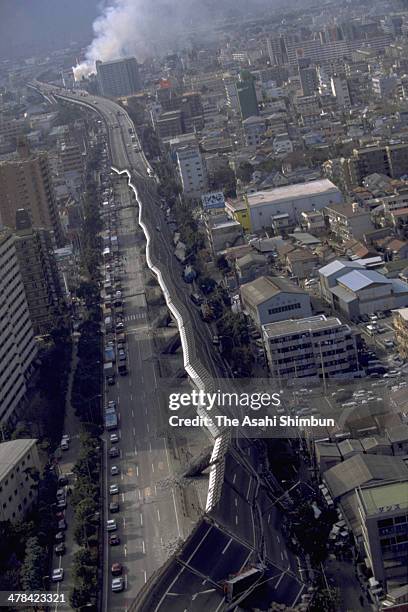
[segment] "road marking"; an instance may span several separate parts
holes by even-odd
[[[137,457],[138,452],[136,447],[135,445],[134,452]]]
[[[137,464],[136,466],[136,475],[138,478],[139,474],[139,468]]]
[[[124,493],[120,494],[122,495],[122,502],[124,502],[125,498]]]
[[[238,515],[235,515],[235,524],[238,525]]]
[[[268,521],[267,521],[269,525],[270,521],[270,514],[268,514]]]
[[[127,587],[127,576],[125,573],[125,581],[124,579],[125,585],[125,590]]]
[[[247,491],[246,499],[247,498],[248,501],[249,499],[249,495],[251,487],[251,483],[252,481],[250,477]]]
[[[281,553],[281,558],[283,562],[284,557],[282,551]]]
[[[152,450],[152,446],[150,441],[149,443],[149,447],[150,453]]]
[[[120,397],[119,395],[117,400],[118,406],[120,403]]]
[[[136,436],[136,432],[134,426],[132,432],[133,430],[133,436],[135,437]]]
[[[160,513],[159,509],[157,509],[157,514],[158,520],[160,523],[161,518],[160,520]]]
[[[145,543],[143,539],[142,542],[142,553],[145,554]]]
[[[143,516],[141,512],[140,515],[140,525],[143,526]]]
[[[226,551],[232,542],[232,538],[231,537],[229,541],[228,541],[221,554],[225,554]]]
[[[237,508],[237,497],[235,497],[234,500],[235,505]]]
[[[278,543],[280,543],[280,539],[279,535],[277,535],[277,539]]]
[[[125,528],[126,524],[126,520],[124,516],[123,518],[123,525]]]
[[[150,432],[149,422],[148,424],[147,422],[146,427],[148,432]]]
[[[121,480],[125,479],[124,478],[124,474],[122,472],[121,474]]]
[[[236,478],[236,473],[234,473],[233,479],[232,483],[233,481],[233,484],[235,484]]]
[[[134,413],[133,408],[131,412],[132,416],[133,417],[134,417]]]
[[[140,501],[142,497],[140,489],[138,489],[138,495]]]
[[[151,466],[152,464],[152,471],[154,474],[155,469],[154,471],[154,465],[152,462]]]
[[[133,401],[133,396],[134,395],[130,394],[130,400]]]
[[[144,574],[144,581],[146,584],[147,580],[147,575],[146,570],[143,570]]]
[[[126,558],[127,554],[127,546],[125,543],[124,548],[124,555]]]

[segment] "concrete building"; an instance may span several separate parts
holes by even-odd
[[[243,80],[238,81],[236,84],[237,93],[241,115],[243,121],[249,117],[259,115],[259,110],[253,76],[252,78],[251,75],[249,77]]]
[[[336,74],[331,77],[331,87],[333,96],[335,96],[338,106],[344,109],[349,109],[351,106],[351,101],[348,84],[346,79]]]
[[[156,130],[160,138],[173,138],[183,133],[182,117],[181,110],[175,110],[173,111],[169,111],[161,114],[155,125]]]
[[[331,305],[334,309],[350,318],[357,317],[366,314],[408,306],[408,284],[398,279],[390,279],[374,270],[367,270],[356,262],[344,262],[336,260],[319,270],[319,275],[322,295]]]
[[[309,294],[287,279],[282,277],[278,277],[262,276],[249,283],[242,285],[240,290],[242,309],[253,321],[256,326],[260,327],[266,324],[286,320],[289,318],[303,318],[311,316],[312,313],[311,302]]]
[[[377,75],[371,77],[372,86],[372,90],[375,96],[382,98],[385,98],[391,95],[397,87],[398,83],[398,77],[395,75],[385,75],[381,74]]]
[[[28,382],[32,374],[37,351],[27,301],[12,233],[6,229],[0,229],[0,383],[0,423],[16,422],[18,410],[25,398]]]
[[[307,377],[317,378],[343,378],[358,370],[358,363],[356,339],[348,325],[343,325],[338,318],[321,315],[312,317],[267,324],[262,327],[264,344],[266,349],[269,366],[272,376],[281,379],[287,379]]]
[[[23,209],[17,211],[16,220],[15,246],[33,329],[35,335],[47,334],[57,325],[60,315],[60,309],[62,297],[62,293],[56,261],[53,250],[51,232],[42,228],[33,228],[27,211]]]
[[[235,264],[235,269],[239,285],[251,282],[260,276],[264,276],[268,274],[269,268],[268,260],[264,255],[256,253],[249,253],[236,259]]]
[[[401,308],[393,311],[393,320],[394,336],[398,351],[400,355],[404,359],[408,359],[408,308]]]
[[[353,239],[359,240],[363,238],[366,233],[374,229],[374,224],[371,218],[370,211],[360,206],[356,203],[348,204],[344,203],[325,207],[323,212],[327,227],[337,239],[343,242]]]
[[[256,116],[250,116],[242,122],[242,124],[244,131],[246,145],[249,147],[256,147],[261,144],[262,138],[266,131],[266,123],[264,118]]]
[[[208,188],[207,174],[203,158],[197,146],[187,146],[178,149],[176,154],[178,170],[184,195],[191,198],[199,198]]]
[[[326,206],[343,202],[343,197],[339,189],[330,181],[326,179],[319,180],[280,187],[264,191],[260,191],[246,195],[247,206],[250,218],[251,231],[258,231],[273,225],[272,220],[275,215],[287,214],[294,225],[301,222],[301,212],[321,211]]]
[[[108,97],[113,97],[128,96],[138,92],[141,88],[141,82],[139,72],[139,67],[135,57],[130,57],[104,62],[96,61],[97,78],[101,94]]]
[[[227,248],[244,244],[243,230],[240,223],[230,218],[225,214],[221,214],[219,215],[215,215],[207,216],[206,221],[207,239],[212,251],[216,255]]]
[[[33,225],[37,227],[43,227],[53,232],[55,242],[57,246],[61,246],[64,241],[53,188],[47,153],[43,152],[30,153],[29,148],[24,142],[18,147],[19,159],[0,162],[0,224],[15,229],[16,212],[23,207],[30,215]]]
[[[318,79],[317,74],[316,67],[312,66],[311,67],[301,68],[299,71],[300,81],[301,83],[303,96],[312,96],[317,92],[318,88]]]
[[[386,586],[388,582],[406,584],[407,574],[408,526],[408,479],[389,483],[376,483],[356,489],[357,515],[360,520],[363,547],[370,567],[376,580]]]
[[[36,500],[37,485],[30,473],[31,471],[39,472],[41,467],[37,447],[37,441],[34,439],[19,439],[0,443],[0,521],[9,521],[12,523],[21,522]]]

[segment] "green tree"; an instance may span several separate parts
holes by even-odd
[[[239,166],[236,173],[238,179],[245,183],[245,184],[250,182],[254,169],[251,163],[247,161],[243,161]]]
[[[42,578],[44,574],[46,557],[44,550],[39,543],[38,538],[32,537],[27,540],[25,558],[21,570],[21,580],[22,590],[29,591],[41,590],[43,587]]]
[[[326,588],[316,591],[316,592],[308,609],[312,612],[338,612],[340,609],[340,601],[339,590],[332,588]]]
[[[210,180],[210,189],[215,190],[222,190],[226,197],[236,197],[236,179],[234,171],[231,168],[227,167],[218,169],[212,176]]]

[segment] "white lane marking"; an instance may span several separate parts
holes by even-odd
[[[120,397],[119,395],[117,400],[118,406],[120,403]]]
[[[151,432],[150,431],[149,423],[146,424],[147,432]]]
[[[125,497],[124,493],[121,494],[122,498],[122,502],[126,501],[125,500]]]
[[[140,525],[143,526],[143,516],[141,512],[140,515]]]
[[[279,544],[280,543],[280,539],[278,534],[277,536],[277,540]]]
[[[233,479],[232,483],[233,481],[233,484],[235,484],[236,478],[236,473],[234,473]]]
[[[159,509],[157,509],[157,514],[158,520],[160,523],[161,518],[160,520],[160,513]]]
[[[134,413],[133,408],[131,412],[132,416],[133,417],[134,417]]]
[[[221,554],[225,554],[226,551],[232,542],[232,538],[230,538],[230,539],[225,546],[224,549],[223,549]]]
[[[135,445],[134,452],[137,457],[138,453],[138,452],[136,447]]]
[[[147,580],[147,575],[146,570],[143,570],[144,574],[144,581],[146,584]]]
[[[238,525],[238,515],[235,515],[235,524]]]
[[[133,396],[134,395],[130,394],[130,400],[133,401]]]
[[[124,516],[123,518],[123,525],[125,528],[126,524],[126,520]]]
[[[150,441],[149,443],[149,447],[150,453],[152,450],[152,446]]]
[[[154,465],[152,462],[151,466],[152,464],[152,471],[154,474],[155,469],[154,471]]]
[[[136,432],[134,426],[132,432],[133,430],[133,436],[135,437],[136,436]]]
[[[124,548],[124,555],[126,558],[127,554],[127,546],[125,543]]]
[[[281,553],[281,558],[283,562],[284,557],[282,551]]]
[[[234,501],[236,508],[238,504],[237,503],[237,499],[235,496]]]
[[[136,466],[136,475],[138,478],[139,474],[139,468],[140,467]]]
[[[140,501],[142,497],[140,489],[138,489],[138,495]]]
[[[142,542],[142,553],[145,554],[145,543],[143,539]]]

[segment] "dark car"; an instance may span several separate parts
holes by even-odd
[[[67,528],[67,524],[65,520],[63,519],[58,521],[58,526],[57,526],[59,531],[68,529]]]
[[[59,487],[63,487],[68,484],[68,480],[67,476],[63,475],[59,477],[58,482]]]
[[[119,512],[119,503],[117,502],[111,502],[109,505],[109,510],[111,513],[115,513]]]
[[[63,542],[65,539],[65,533],[62,531],[61,531],[57,533],[56,532],[55,539],[58,542]]]
[[[64,512],[63,511],[59,511],[57,512],[56,512],[55,516],[58,521],[60,521],[64,520],[65,516]]]
[[[117,576],[122,575],[123,571],[123,567],[121,563],[115,562],[117,563],[113,563],[111,567],[111,573],[113,576]]]
[[[113,448],[109,449],[109,454],[110,458],[114,458],[119,456],[120,452],[118,448],[116,447],[111,447]]]
[[[112,545],[119,545],[120,543],[120,538],[116,534],[112,534],[109,538],[109,544]]]

